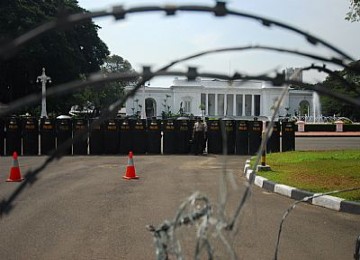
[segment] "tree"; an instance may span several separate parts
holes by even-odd
[[[98,36],[97,32],[99,28],[91,21],[87,21],[64,30],[57,29],[42,35],[28,44],[9,59],[5,60],[0,60],[0,102],[7,103],[31,93],[40,91],[40,86],[36,82],[37,76],[41,74],[42,67],[46,67],[46,73],[52,78],[52,82],[56,85],[74,80],[79,79],[81,75],[99,71],[104,59],[109,53],[107,46],[101,40]],[[2,0],[0,4],[0,29],[1,41],[3,42],[9,39],[13,39],[43,23],[51,20],[65,12],[70,14],[72,13],[87,12],[79,6],[77,0],[56,0],[52,1],[34,0],[23,1],[15,0]],[[71,98],[62,99],[60,103],[58,98],[48,100],[48,111],[54,110],[60,112],[65,112],[69,110]]]
[[[133,70],[131,65],[128,61],[117,55],[112,55],[105,58],[104,64],[102,67],[104,72],[105,71],[106,73],[117,72],[125,72]]]
[[[339,79],[335,76],[328,76],[322,84],[323,85],[335,92],[338,93],[355,98],[360,98],[360,77],[359,73],[348,69],[343,69],[345,70],[335,72],[338,76],[342,77],[352,84],[351,89],[347,86]],[[336,115],[346,117],[356,121],[360,120],[360,111],[350,104],[344,103],[333,98],[322,96],[321,99],[322,110],[323,114],[328,115]],[[350,67],[356,68],[360,68],[360,60],[350,64]]]
[[[349,8],[350,10],[346,15],[345,19],[352,22],[360,21],[360,0],[350,0],[350,6]]]
[[[101,109],[109,105],[124,96],[124,89],[127,85],[136,83],[136,81],[114,81],[109,83],[108,83],[102,88],[96,89],[95,93],[95,106]],[[103,73],[126,72],[133,71],[131,64],[125,59],[117,55],[111,55],[106,58],[102,67]]]
[[[108,106],[118,100],[125,96],[124,90],[127,85],[136,83],[136,81],[123,81],[119,80],[108,83],[86,88],[85,90],[81,91],[75,93],[72,100],[73,104],[78,105],[83,108],[87,108],[90,103],[96,108],[96,111],[100,111],[104,108]],[[126,72],[133,71],[132,65],[128,61],[117,55],[108,56],[104,59],[104,63],[101,67],[101,71],[105,74],[117,72]]]

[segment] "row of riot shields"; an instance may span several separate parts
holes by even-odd
[[[64,155],[89,155],[128,154],[130,150],[137,154],[187,154],[192,153],[191,139],[194,121],[187,118],[179,118],[175,120],[160,120],[111,119],[99,124],[93,119],[74,119],[64,118],[39,120],[32,117],[21,118],[13,117],[0,120],[0,155],[10,155],[14,152],[24,155],[46,155],[57,148]],[[262,141],[263,121],[246,121],[225,119],[207,121],[207,152],[213,154],[225,154],[254,155],[258,150]],[[275,152],[295,150],[295,128],[293,122],[275,122],[271,136],[267,143],[267,152]],[[69,142],[74,142],[70,146]]]
[[[61,144],[72,138],[73,134],[73,129],[76,130],[80,128],[85,129],[87,126],[86,120],[54,119],[43,119],[39,120],[33,117],[27,117],[23,118],[15,117],[9,117],[11,118],[0,119],[0,155],[11,155],[15,152],[21,155],[31,155],[48,154],[57,148],[60,148]],[[87,146],[80,142],[78,142],[69,148],[63,149],[63,153],[68,154],[87,154]]]
[[[261,145],[263,134],[263,121],[256,121],[234,120],[225,118],[221,120],[209,120],[207,123],[208,128],[207,137],[208,135],[207,145],[208,153],[219,154],[253,155],[257,153]],[[293,122],[284,122],[286,123],[275,122],[272,128],[272,133],[266,144],[266,149],[268,153],[273,152],[282,152],[295,150],[295,126]],[[270,125],[267,122],[266,125]]]
[[[96,119],[71,119],[67,118],[51,119],[43,119],[39,120],[32,117],[21,118],[15,117],[0,119],[0,155],[12,155],[15,150],[18,154],[25,155],[46,155],[56,149],[65,155],[87,155],[128,154],[130,150],[137,154],[161,154],[162,152],[166,154],[186,154],[190,152],[191,124],[189,120],[167,120],[163,121],[154,119],[150,120],[112,119],[106,121],[100,124],[96,122]]]

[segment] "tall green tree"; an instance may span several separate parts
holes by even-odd
[[[124,90],[127,85],[132,84],[136,82],[136,80],[132,81],[124,81],[120,80],[118,81],[114,81],[106,84],[103,89],[98,90],[97,96],[98,98],[96,105],[101,108],[105,107],[119,99],[124,96]],[[128,72],[133,71],[132,64],[131,66],[130,62],[120,56],[116,55],[111,55],[106,58],[102,67],[102,70],[104,74],[116,72]]]
[[[40,85],[36,82],[37,76],[41,75],[42,69],[45,66],[47,75],[52,78],[53,85],[56,85],[74,80],[79,79],[80,75],[99,71],[105,57],[109,55],[109,51],[106,45],[98,36],[97,30],[100,28],[91,21],[87,21],[69,28],[54,30],[44,34],[29,43],[10,58],[5,60],[0,60],[0,102],[7,103],[31,93],[40,91]],[[0,5],[0,43],[15,38],[32,29],[65,13],[69,14],[86,12],[86,10],[80,7],[76,0],[51,0],[47,1],[39,0],[1,0]],[[62,103],[57,100],[48,100],[48,111],[55,110],[59,112],[64,112],[69,110],[69,104],[65,101],[69,101],[72,99],[62,99]]]
[[[344,70],[334,72],[339,76],[347,80],[347,81],[353,85],[350,87],[348,86],[336,76],[328,76],[322,85],[332,90],[333,92],[338,93],[355,98],[360,98],[360,73],[353,70],[345,69]],[[360,110],[350,104],[338,101],[339,100],[329,97],[323,96],[321,97],[322,113],[325,115],[334,115],[346,117],[356,121],[360,121]],[[360,69],[360,60],[349,65],[352,67]]]
[[[99,111],[113,103],[118,100],[124,97],[124,90],[127,85],[135,83],[136,79],[133,81],[125,81],[121,80],[108,83],[91,87],[85,89],[85,91],[78,92],[73,96],[77,99],[73,101],[73,103],[85,108],[90,102],[92,106],[95,106],[96,110]],[[102,73],[107,74],[117,72],[128,72],[133,71],[132,64],[131,66],[130,62],[120,56],[116,55],[107,56],[104,60],[104,63],[101,68]]]
[[[105,58],[102,68],[105,73],[118,72],[127,72],[133,70],[131,65],[130,62],[120,56],[116,55],[112,55]]]

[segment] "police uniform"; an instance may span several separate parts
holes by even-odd
[[[203,152],[205,139],[205,128],[206,128],[205,124],[198,119],[197,123],[196,121],[193,128],[193,151],[195,155],[204,153]]]

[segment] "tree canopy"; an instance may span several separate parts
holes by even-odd
[[[335,72],[335,75],[328,76],[322,84],[333,91],[339,93],[356,98],[360,99],[360,75],[352,70],[350,69],[343,69],[345,70]],[[321,98],[322,110],[323,114],[330,115],[334,115],[346,117],[356,121],[360,120],[360,111],[350,104],[341,102],[333,98],[323,96]],[[350,67],[356,68],[360,68],[360,60],[350,64]],[[346,83],[339,78],[345,78],[350,84],[344,84]]]
[[[102,88],[96,90],[95,95],[93,100],[95,100],[95,105],[100,109],[105,107],[111,104],[124,96],[124,89],[127,85],[136,82],[120,81],[115,81],[108,83]],[[117,55],[113,55],[107,57],[104,62],[102,69],[103,73],[123,72],[132,71],[133,69],[131,64],[125,59]]]
[[[74,103],[85,109],[89,106],[95,107],[96,111],[100,111],[104,108],[108,106],[118,100],[124,96],[124,88],[129,84],[135,83],[136,82],[120,81],[121,80],[107,83],[100,86],[88,87],[84,91],[78,92],[74,94]],[[104,63],[101,67],[102,73],[106,74],[116,72],[125,72],[132,71],[133,69],[130,63],[125,59],[117,55],[108,56],[104,59]]]
[[[360,0],[350,0],[350,6],[349,8],[350,10],[346,15],[345,19],[350,21],[353,22],[360,21]]]
[[[63,30],[54,30],[48,33],[42,35],[38,38],[32,41],[10,58],[5,60],[0,60],[0,102],[7,103],[31,93],[42,90],[36,81],[37,76],[41,75],[42,67],[46,67],[46,74],[51,77],[52,81],[56,85],[78,79],[83,75],[94,72],[99,71],[105,57],[109,56],[109,51],[106,45],[98,36],[97,31],[100,28],[91,21],[87,21]],[[2,0],[0,4],[0,43],[10,39],[13,39],[45,22],[49,21],[64,13],[73,13],[86,12],[86,10],[80,7],[76,0],[54,0],[50,1],[36,0],[29,0],[25,1],[17,0]],[[49,100],[48,111],[53,110],[61,111],[70,108],[66,104],[60,105],[59,102]]]

